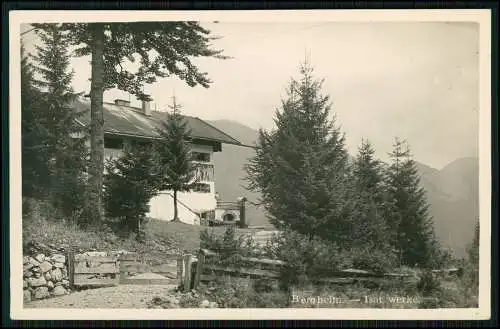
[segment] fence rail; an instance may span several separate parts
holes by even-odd
[[[80,255],[76,257],[73,253],[68,253],[68,271],[70,284],[74,287],[95,286],[103,286],[123,284],[174,284],[181,285],[184,274],[183,264],[184,260],[183,255],[173,254],[160,254],[156,257],[152,255],[145,257],[132,253],[113,256],[84,256]]]
[[[68,253],[68,271],[71,286],[103,286],[123,284],[175,284],[186,292],[197,288],[200,282],[207,282],[215,280],[219,275],[224,275],[254,279],[265,278],[272,280],[278,280],[287,263],[281,260],[238,256],[238,266],[226,266],[216,261],[222,255],[212,250],[200,249],[197,255],[187,254],[182,255],[174,254],[167,255],[163,254],[156,258],[151,256],[143,257],[133,253],[116,256],[100,256],[74,257],[74,253]],[[323,284],[351,284],[357,282],[381,282],[395,280],[406,280],[411,279],[413,275],[402,273],[377,273],[355,269],[346,269],[331,273],[324,277],[313,281]],[[434,274],[454,275],[463,272],[459,267],[450,269],[432,270]],[[161,278],[144,276],[130,275],[143,273],[158,274]]]
[[[261,258],[239,257],[241,264],[237,267],[225,266],[209,261],[220,256],[218,253],[212,250],[200,249],[194,267],[195,269],[192,280],[186,278],[183,282],[192,282],[189,286],[185,286],[185,289],[196,289],[201,282],[213,281],[221,274],[238,277],[257,278],[267,278],[273,280],[278,279],[281,274],[281,270],[288,264],[281,260]],[[412,279],[414,275],[403,273],[377,273],[363,270],[353,269],[346,269],[328,274],[328,277],[319,278],[313,281],[322,284],[351,284],[357,282],[384,282],[398,280],[406,281]],[[461,270],[458,268],[438,270],[431,270],[436,274],[459,274]]]

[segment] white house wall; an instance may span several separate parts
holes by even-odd
[[[215,210],[216,206],[215,191],[215,185],[213,181],[199,181],[210,186],[210,193],[194,192],[178,192],[178,215],[180,220],[184,223],[198,225],[199,221],[198,215],[194,212],[202,212],[211,210]],[[173,191],[161,191],[159,195],[151,199],[150,204],[150,210],[147,216],[158,219],[169,221],[173,219],[174,214],[173,195]],[[210,162],[205,163],[213,166],[213,150],[211,146],[201,145],[191,145],[192,151],[206,152],[210,154]],[[121,150],[105,148],[105,159],[118,158],[123,154]]]
[[[204,183],[210,186],[210,193],[192,192],[179,192],[177,196],[178,200],[178,215],[180,220],[185,223],[199,225],[199,217],[194,213],[200,213],[206,211],[215,210],[216,206],[215,189],[215,185],[213,181],[200,181],[200,183]],[[153,198],[150,202],[150,211],[148,215],[150,217],[162,220],[172,220],[174,216],[173,193],[172,191],[162,191],[161,194]],[[213,150],[211,146],[201,145],[192,145],[191,147],[192,151],[204,152],[210,154],[210,162],[205,163],[213,166]]]

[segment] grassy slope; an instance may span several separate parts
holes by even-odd
[[[175,223],[151,219],[145,224],[146,240],[143,244],[138,242],[132,237],[120,237],[110,231],[99,229],[82,229],[68,220],[56,219],[50,215],[54,212],[42,204],[29,214],[23,216],[23,250],[28,251],[30,243],[42,244],[52,248],[64,248],[64,250],[84,251],[95,250],[103,251],[118,250],[134,251],[146,254],[164,254],[185,252],[194,253],[200,248],[200,232],[203,228],[199,226],[182,223]],[[207,228],[220,234],[224,232],[224,227]],[[251,228],[237,231],[241,233],[252,232]]]

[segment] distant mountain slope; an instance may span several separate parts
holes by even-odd
[[[475,222],[479,215],[478,204],[478,158],[461,158],[452,162],[440,170],[431,167],[421,163],[417,163],[417,167],[421,175],[421,185],[425,188],[430,206],[430,212],[434,218],[436,233],[443,245],[451,248],[460,256],[465,255],[465,247],[472,241]],[[233,200],[243,195],[253,202],[257,202],[260,194],[245,190],[246,183],[244,179],[245,175],[244,166],[254,154],[254,150],[250,148],[228,145],[223,145],[223,151],[215,154],[214,159],[216,165],[215,170],[216,189],[224,200]],[[246,145],[253,145],[258,135],[257,131],[239,123],[227,120],[218,120],[209,122]],[[270,225],[263,210],[250,204],[248,210],[247,217],[251,225]]]

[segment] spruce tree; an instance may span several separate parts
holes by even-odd
[[[408,266],[416,266],[425,267],[434,266],[439,257],[439,247],[434,233],[433,220],[429,213],[425,190],[420,185],[420,179],[415,161],[411,157],[410,150],[406,142],[396,138],[393,150],[390,154],[392,161],[388,169],[387,178],[388,189],[387,194],[389,203],[387,216],[393,233],[391,237],[394,246],[400,256],[401,263]]]
[[[389,251],[390,247],[390,241],[388,238],[389,228],[384,216],[385,202],[385,191],[383,179],[382,165],[381,161],[375,158],[375,151],[368,140],[363,140],[358,149],[358,153],[353,164],[353,176],[352,183],[354,184],[355,192],[356,206],[354,209],[354,239],[360,246],[367,245],[372,246],[379,249]]]
[[[83,113],[77,113],[72,105],[78,94],[74,93],[71,84],[74,72],[69,70],[70,58],[68,51],[68,41],[66,35],[61,30],[59,24],[38,24],[37,33],[43,43],[36,47],[37,53],[34,58],[37,75],[36,84],[42,93],[38,102],[43,108],[42,112],[45,117],[44,123],[48,138],[45,151],[50,159],[50,196],[54,205],[66,215],[70,215],[76,210],[82,208],[85,186],[85,179],[87,150],[85,144],[85,138],[78,138],[83,135],[83,127],[75,121]]]
[[[474,235],[472,243],[469,246],[467,251],[468,253],[469,260],[474,266],[478,266],[479,264],[479,220],[478,220],[475,225],[474,231]]]
[[[180,112],[181,108],[174,96],[172,105],[168,105],[172,112],[167,114],[167,117],[158,131],[161,138],[155,145],[155,153],[157,156],[157,182],[161,190],[171,190],[173,193],[174,215],[172,221],[176,222],[180,221],[178,214],[178,192],[189,192],[196,181],[196,167],[192,161],[190,143],[190,137],[191,131],[186,121]]]
[[[104,178],[104,201],[106,216],[111,219],[118,219],[118,223],[121,230],[125,232],[134,232],[141,233],[141,227],[146,218],[146,215],[149,211],[149,202],[157,193],[154,174],[153,149],[152,145],[146,145],[130,142],[125,147],[122,156],[117,159],[113,159],[105,164],[106,172]]]
[[[192,62],[193,57],[212,57],[222,59],[227,57],[221,55],[221,51],[212,49],[210,42],[215,39],[209,30],[202,27],[198,22],[188,21],[171,21],[167,22],[132,22],[66,23],[61,26],[62,30],[68,33],[71,46],[76,46],[75,56],[91,56],[91,88],[90,92],[91,106],[89,185],[89,190],[87,206],[88,216],[93,220],[99,222],[102,218],[104,210],[102,202],[104,162],[104,134],[103,95],[105,90],[116,88],[134,94],[141,100],[147,99],[143,89],[144,84],[155,83],[157,76],[161,78],[175,76],[185,81],[190,86],[202,85],[207,88],[211,82],[206,73],[199,70]],[[134,73],[123,67],[126,62],[139,63],[139,69]]]
[[[40,93],[34,86],[34,77],[33,68],[23,46],[21,46],[21,123],[22,157],[22,195],[28,197],[41,198],[45,196],[50,183],[50,174],[48,144],[48,133],[44,123],[45,118],[43,114],[43,108],[39,105]]]
[[[335,124],[335,117],[331,118],[331,105],[328,97],[321,94],[322,80],[313,79],[313,70],[306,61],[300,68],[301,80],[292,79],[287,92],[287,98],[282,101],[281,108],[276,110],[276,130],[269,132],[260,129],[255,156],[246,167],[249,188],[261,192],[263,203],[271,216],[272,223],[280,229],[288,228],[308,236],[311,240],[316,236],[340,243],[350,240],[350,207],[346,189],[347,173],[347,153],[343,135]]]

